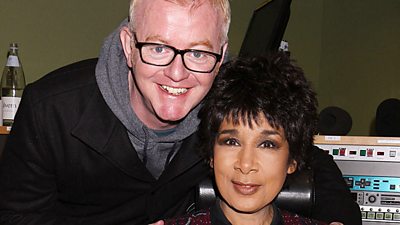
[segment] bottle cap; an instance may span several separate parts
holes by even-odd
[[[10,43],[10,49],[15,50],[19,49],[18,48],[18,43]]]

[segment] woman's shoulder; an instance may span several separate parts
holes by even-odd
[[[208,209],[203,209],[190,214],[187,214],[179,217],[168,219],[164,221],[164,225],[211,225],[210,210]]]
[[[281,210],[282,220],[283,218],[283,223],[286,225],[328,225],[328,223],[327,223],[309,218],[301,216],[297,214],[291,213],[284,210]]]

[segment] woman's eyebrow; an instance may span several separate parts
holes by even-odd
[[[217,133],[217,136],[224,134],[232,134],[230,135],[235,134],[236,134],[239,132],[235,129],[224,129],[226,130],[221,130],[221,131]]]
[[[265,135],[281,135],[281,133],[277,130],[263,130],[261,133]]]

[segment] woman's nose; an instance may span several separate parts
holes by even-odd
[[[255,158],[256,156],[253,149],[246,148],[242,148],[244,149],[241,149],[237,156],[237,159],[235,165],[234,164],[235,169],[240,171],[241,173],[246,174],[257,171],[257,165],[255,162]]]

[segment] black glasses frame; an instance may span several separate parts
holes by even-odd
[[[221,54],[219,54],[212,52],[202,50],[190,49],[178,49],[172,46],[158,43],[148,42],[141,42],[137,41],[137,38],[135,33],[134,36],[135,46],[139,51],[142,62],[150,65],[159,66],[166,66],[170,65],[178,54],[181,55],[182,62],[185,67],[187,70],[199,73],[208,73],[212,72],[215,68],[218,62],[220,62],[222,58],[223,48],[222,46],[221,49]],[[148,62],[143,59],[142,52],[142,47],[147,45],[157,45],[169,48],[173,50],[174,51],[174,55],[170,61],[169,63],[163,64],[156,64]],[[214,65],[210,70],[206,71],[193,70],[186,65],[184,58],[184,54],[188,53],[186,52],[197,52],[210,54],[216,57],[216,61]]]

